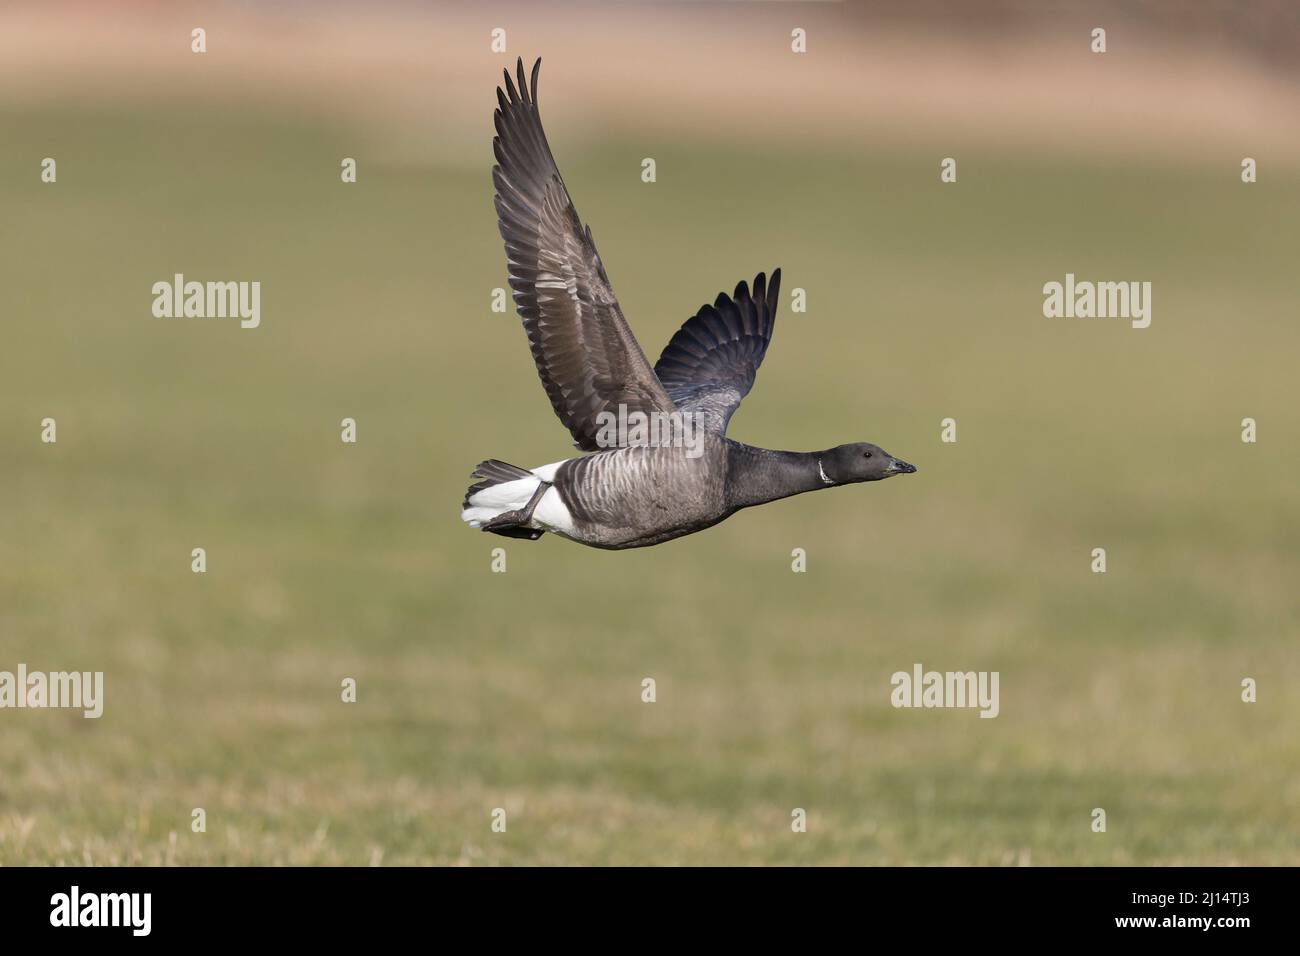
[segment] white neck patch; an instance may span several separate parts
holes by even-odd
[[[834,482],[825,472],[820,459],[818,461],[819,474],[822,481],[827,484],[833,484]]]

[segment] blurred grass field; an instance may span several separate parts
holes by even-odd
[[[489,132],[459,162],[388,165],[359,156],[359,183],[339,183],[338,158],[359,154],[350,130],[262,111],[18,109],[0,114],[6,321],[0,415],[0,668],[104,670],[104,718],[31,710],[0,713],[0,863],[601,864],[1300,864],[1300,635],[1296,279],[1300,174],[1279,168],[1243,187],[1232,155],[1174,167],[963,148],[957,185],[940,186],[937,151],[657,141],[658,183],[640,183],[641,141],[551,142],[636,333],[651,358],[699,303],[775,265],[808,294],[807,314],[780,313],[773,348],[730,433],[753,444],[804,450],[869,439],[920,466],[914,478],[805,496],[740,514],[711,531],[643,552],[601,553],[548,536],[535,544],[485,536],[462,527],[457,511],[470,468],[485,456],[536,466],[572,452],[540,389],[517,318],[488,311],[505,266],[491,208]],[[891,709],[889,675],[918,661],[932,669],[1001,671],[1001,715]],[[1153,282],[1153,325],[1043,319],[1041,285],[1065,276]],[[152,318],[150,285],[172,276],[262,281],[262,325]],[[42,156],[59,159],[57,186],[38,181]],[[1259,444],[1239,442],[1242,417],[1259,419]],[[1091,548],[1108,548],[1109,573],[1089,573]],[[340,443],[339,420],[357,418],[359,444]],[[39,443],[43,417],[58,419],[57,445]],[[957,418],[959,442],[941,444],[939,421]],[[1258,680],[1259,703],[1240,702],[1241,678]],[[490,550],[506,547],[509,572],[491,574]],[[339,701],[343,677],[358,679],[358,703]],[[790,573],[792,548],[807,549],[808,573]],[[808,833],[791,833],[791,808],[807,809]],[[489,831],[492,808],[507,808],[508,832]],[[1108,833],[1090,832],[1092,808],[1107,809]],[[190,549],[202,546],[209,572],[190,573]],[[658,703],[640,703],[645,676],[658,681]],[[189,831],[193,807],[207,810],[207,833]]]

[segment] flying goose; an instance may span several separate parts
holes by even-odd
[[[504,536],[534,540],[549,531],[595,548],[618,549],[650,546],[711,527],[741,509],[801,493],[915,472],[916,468],[869,443],[846,444],[815,452],[772,451],[725,438],[727,423],[751,387],[770,340],[779,303],[780,270],[756,276],[751,289],[743,282],[704,306],[677,331],[652,369],[626,322],[588,228],[583,227],[549,147],[537,109],[538,60],[527,83],[520,58],[517,87],[505,70],[505,88],[497,88],[493,178],[499,230],[504,240],[511,289],[543,387],[578,449],[590,454],[527,470],[492,458],[476,466],[462,506],[462,519],[473,527]],[[664,426],[647,434],[646,421]]]

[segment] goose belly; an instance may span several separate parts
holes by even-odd
[[[725,518],[723,483],[716,456],[687,457],[680,448],[628,447],[602,452],[563,463],[556,476],[557,504],[564,508],[572,520],[573,530],[566,535],[597,547],[620,548],[647,546],[701,530]]]

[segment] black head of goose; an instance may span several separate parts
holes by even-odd
[[[462,519],[471,526],[509,537],[535,539],[549,531],[594,547],[620,549],[653,545],[710,527],[743,508],[810,491],[913,473],[917,468],[868,443],[847,444],[816,452],[774,451],[740,443],[725,437],[728,422],[753,383],[772,336],[779,300],[780,270],[756,276],[752,289],[744,282],[702,307],[674,334],[653,369],[628,326],[588,229],[582,225],[548,145],[536,106],[540,58],[527,79],[520,59],[515,83],[507,70],[495,114],[495,205],[514,299],[543,386],[557,415],[585,455],[527,470],[492,458],[477,465],[462,505]]]

